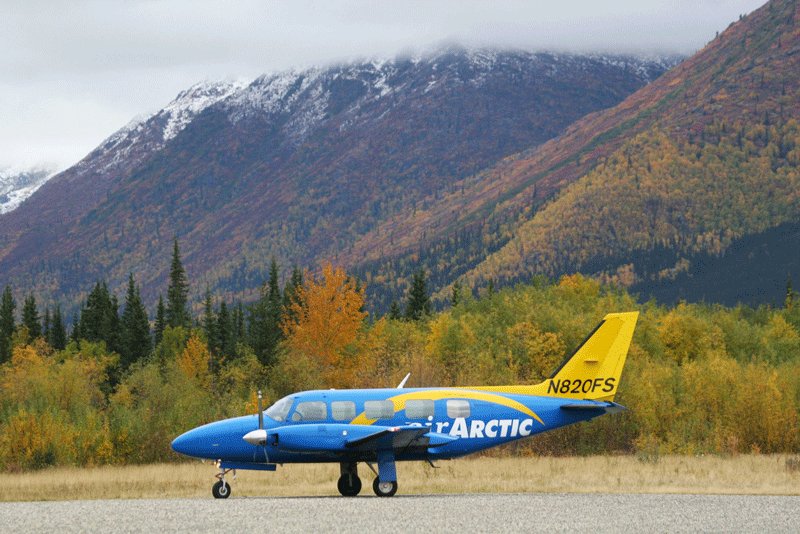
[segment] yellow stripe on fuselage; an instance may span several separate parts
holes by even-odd
[[[485,392],[465,390],[453,388],[454,389],[429,390],[425,390],[403,393],[387,399],[393,401],[395,414],[406,407],[405,405],[408,400],[424,400],[463,399],[480,400],[500,405],[517,410],[531,417],[540,423],[544,425],[540,417],[524,404],[504,396]],[[363,411],[356,418],[351,421],[351,424],[368,425],[375,423],[378,419],[368,419]]]

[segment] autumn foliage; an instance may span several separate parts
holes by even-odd
[[[800,453],[800,306],[779,309],[679,304],[671,308],[649,303],[641,306],[628,292],[578,275],[565,277],[556,283],[537,282],[474,299],[468,291],[459,305],[418,321],[382,318],[370,322],[362,310],[363,294],[342,270],[326,264],[318,277],[308,276],[284,321],[285,336],[273,365],[264,366],[248,346],[240,343],[234,355],[210,352],[203,330],[167,327],[151,357],[133,364],[115,384],[111,379],[119,358],[101,342],[75,341],[56,351],[41,339],[14,336],[11,360],[0,366],[0,468],[7,471],[59,465],[123,464],[178,460],[168,445],[182,431],[220,418],[250,413],[255,409],[254,391],[262,389],[267,404],[293,391],[334,387],[394,387],[408,371],[412,373],[408,386],[489,385],[537,382],[556,366],[608,312],[638,309],[641,313],[616,401],[630,408],[625,412],[541,435],[506,449],[520,453],[554,454],[631,453],[648,460],[666,454]]]

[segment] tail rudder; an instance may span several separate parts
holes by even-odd
[[[638,317],[638,312],[609,313],[571,356],[567,357],[549,378],[536,386],[539,394],[548,396],[606,401],[613,401],[617,390]]]

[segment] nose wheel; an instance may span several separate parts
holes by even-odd
[[[214,498],[221,499],[225,499],[229,497],[231,493],[231,487],[224,480],[220,480],[212,486],[212,494]]]
[[[226,482],[225,477],[232,469],[225,469],[220,466],[220,472],[215,475],[218,480],[212,487],[212,494],[215,499],[227,499],[231,494],[231,488],[230,484]],[[236,478],[236,473],[233,469],[234,477],[234,481]]]
[[[395,481],[389,481],[381,482],[379,478],[375,478],[373,482],[373,490],[376,495],[380,497],[390,497],[394,495],[397,491],[398,487],[398,483]]]

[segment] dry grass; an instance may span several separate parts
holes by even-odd
[[[797,461],[797,457],[782,455],[753,455],[729,457],[663,457],[653,462],[644,462],[630,456],[605,456],[573,458],[534,457],[530,458],[473,458],[440,463],[441,468],[435,469],[423,463],[403,463],[398,466],[401,494],[450,493],[585,492],[633,493],[800,494],[800,470],[791,468]],[[0,501],[147,498],[209,497],[215,469],[211,463],[195,463],[93,468],[57,468],[29,473],[4,475],[0,490]],[[337,464],[289,465],[272,472],[239,471],[233,486],[234,496],[293,496],[336,495]],[[370,495],[372,475],[367,466],[359,465],[364,487],[362,494]]]

